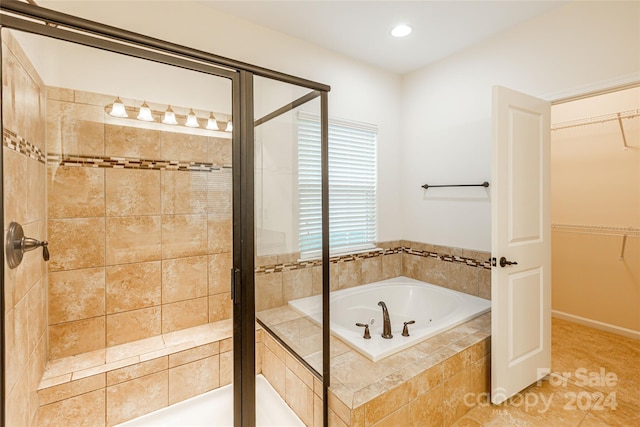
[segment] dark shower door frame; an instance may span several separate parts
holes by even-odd
[[[323,326],[323,424],[328,425],[329,351],[329,269],[328,212],[328,98],[329,86],[165,41],[14,0],[3,0],[0,4],[0,35],[3,28],[13,29],[65,41],[230,79],[232,83],[232,116],[234,127],[232,138],[233,194],[233,265],[231,289],[233,301],[234,405],[234,427],[254,427],[256,422],[255,381],[255,312],[254,161],[253,77],[259,76],[319,91],[321,100],[322,202]],[[0,425],[5,425],[5,384],[4,263],[5,255],[3,249],[0,253],[0,333]],[[4,213],[4,197],[3,180],[0,180],[0,210]],[[2,149],[0,151],[0,176],[4,173]],[[0,110],[0,132],[3,128]]]

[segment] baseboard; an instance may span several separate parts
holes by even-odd
[[[638,340],[640,340],[640,331],[633,330],[613,325],[582,317],[562,312],[556,310],[552,310],[552,317],[570,321],[586,326],[616,334]]]

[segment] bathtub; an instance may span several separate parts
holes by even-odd
[[[369,284],[332,292],[330,298],[331,332],[353,348],[375,362],[489,311],[491,307],[491,301],[406,277],[398,277]],[[289,301],[290,307],[317,322],[321,322],[321,295]],[[383,326],[382,309],[378,305],[378,301],[384,301],[387,306],[391,323],[393,339],[385,339],[381,337]],[[363,339],[364,328],[355,326],[356,322],[369,324],[371,339]],[[402,336],[403,323],[412,320],[416,323],[409,325],[409,337]]]

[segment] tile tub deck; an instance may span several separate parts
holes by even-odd
[[[373,362],[336,338],[331,337],[331,384],[329,396],[330,425],[342,426],[415,425],[450,425],[475,406],[475,402],[489,391],[490,377],[490,313],[489,312],[377,362]],[[287,307],[280,307],[258,313],[258,317],[280,336],[287,345],[305,359],[316,371],[321,372],[321,329],[313,322]],[[286,383],[280,376],[284,371],[286,349],[282,346],[265,330],[263,334],[264,349],[263,362],[263,374],[273,385]],[[472,396],[465,405],[464,398],[469,392]],[[274,386],[280,392],[286,394],[286,390],[281,390]]]

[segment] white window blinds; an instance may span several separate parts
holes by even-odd
[[[376,231],[376,193],[377,159],[376,146],[377,130],[376,126],[341,120],[329,119],[329,201],[330,249],[332,254],[362,251],[375,247]],[[299,247],[302,259],[321,256],[321,181],[320,124],[318,116],[307,113],[300,112],[298,116],[298,165],[299,213]]]

